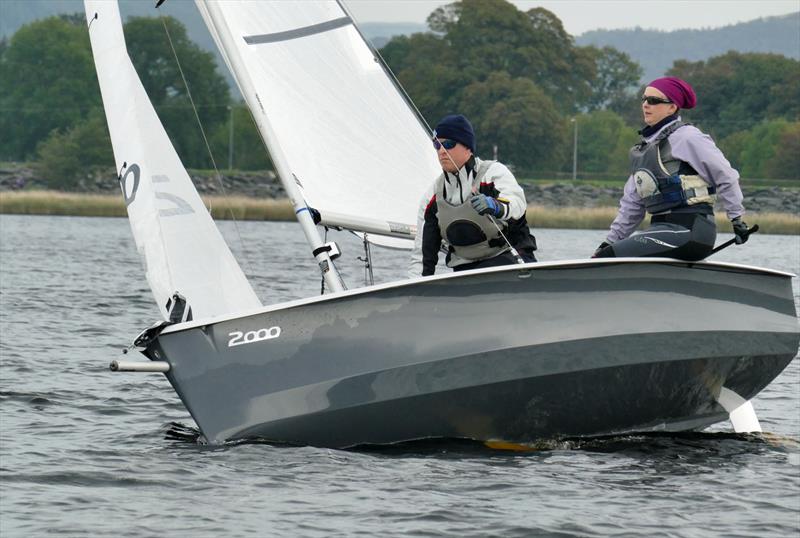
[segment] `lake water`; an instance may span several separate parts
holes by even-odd
[[[388,450],[349,451],[252,443],[210,448],[181,437],[179,424],[191,433],[193,422],[162,374],[112,374],[106,367],[138,332],[158,317],[125,219],[0,216],[0,533],[1,537],[58,536],[489,536],[725,536],[782,537],[800,534],[800,362],[798,358],[753,402],[767,436],[735,435],[726,421],[701,434],[655,437],[626,437],[582,443],[547,443],[541,450],[523,453],[500,452],[469,444],[428,444]],[[271,303],[319,293],[319,277],[296,223],[224,222],[220,226],[263,301]],[[800,273],[800,237],[755,235],[748,244],[724,250],[713,258]],[[540,261],[588,257],[604,235],[601,231],[538,230]],[[351,288],[364,281],[360,243],[345,233],[334,237],[345,249],[340,265]],[[382,282],[404,277],[407,254],[375,249],[375,278]]]

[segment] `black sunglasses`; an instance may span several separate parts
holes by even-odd
[[[650,105],[667,104],[672,104],[672,101],[667,100],[654,96],[642,96],[641,100],[644,104],[645,102]]]
[[[437,151],[443,147],[447,150],[451,150],[459,143],[451,139],[447,139],[439,140],[435,138],[433,140],[433,146]]]

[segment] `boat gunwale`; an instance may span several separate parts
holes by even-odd
[[[720,270],[733,269],[754,274],[761,274],[793,278],[798,275],[787,272],[754,266],[726,262],[702,261],[693,262],[669,258],[650,258],[620,257],[618,258],[601,258],[577,259],[543,262],[534,262],[523,264],[514,264],[478,269],[446,273],[390,282],[332,293],[266,305],[241,311],[174,324],[165,327],[161,334],[167,334],[252,316],[317,303],[341,299],[373,292],[431,282],[462,278],[470,275],[526,270],[568,269],[592,267],[602,265],[622,265],[645,264],[679,266],[711,270]]]

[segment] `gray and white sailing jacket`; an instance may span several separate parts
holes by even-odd
[[[692,190],[702,191],[706,194],[688,202],[703,204],[711,210],[714,194],[722,203],[730,220],[744,215],[743,197],[739,183],[739,174],[730,164],[711,138],[692,125],[682,124],[677,128],[681,121],[679,117],[675,121],[667,123],[632,149],[631,153],[633,166],[651,160],[642,156],[640,150],[647,151],[647,145],[659,146],[659,135],[670,133],[661,140],[658,161],[671,161],[665,166],[667,174],[678,176],[685,182],[681,188],[691,185]],[[618,213],[612,224],[606,240],[611,243],[627,238],[640,224],[649,208],[651,213],[668,212],[667,204],[660,206],[654,203],[652,194],[641,186],[642,175],[633,170],[625,185]],[[678,170],[669,170],[671,164],[677,165]]]
[[[503,214],[495,219],[503,228],[503,232],[516,249],[522,252],[535,251],[535,244],[526,222],[526,202],[524,192],[508,168],[500,162],[486,161],[473,157],[456,173],[443,172],[431,185],[423,196],[418,214],[417,231],[409,269],[409,278],[434,274],[440,250],[447,251],[447,267],[453,267],[483,259],[488,259],[508,250],[508,245],[499,235],[487,217],[477,213],[470,205],[470,197],[480,193],[500,200]],[[453,231],[453,221],[468,220],[486,232],[486,241],[476,245],[454,245],[460,241],[447,241],[448,230]],[[439,217],[440,207],[442,215],[441,223]]]

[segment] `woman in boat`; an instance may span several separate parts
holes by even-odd
[[[500,162],[481,160],[475,156],[475,136],[471,123],[462,115],[448,115],[437,124],[433,134],[433,144],[442,167],[442,173],[437,177],[424,195],[418,214],[417,232],[409,272],[411,278],[434,274],[441,248],[446,251],[446,265],[456,271],[535,261],[535,239],[530,233],[526,218],[526,202],[524,192],[509,169]]]
[[[739,176],[710,137],[680,118],[679,110],[693,108],[697,101],[695,92],[687,82],[675,77],[663,77],[648,84],[642,97],[642,109],[645,126],[641,131],[642,140],[630,150],[631,173],[625,185],[618,213],[605,240],[594,253],[593,257],[636,257],[661,256],[693,261],[701,260],[712,252],[716,238],[713,204],[716,198],[720,199],[732,224],[737,245],[746,242],[748,237],[748,227],[742,220],[745,211],[742,202],[743,198],[739,183]],[[645,231],[635,232],[647,212],[651,214],[650,226]]]

